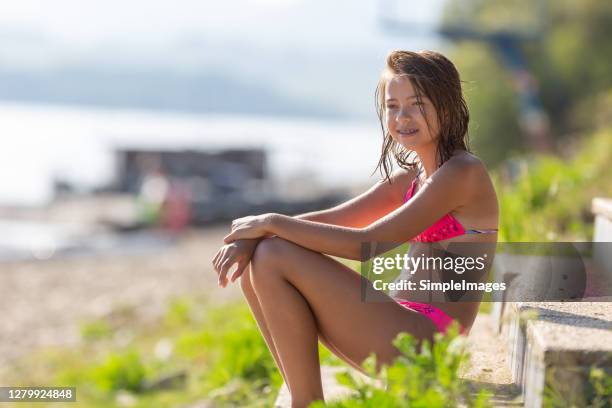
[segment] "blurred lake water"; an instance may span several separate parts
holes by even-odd
[[[114,150],[121,147],[220,150],[228,148],[264,148],[268,153],[268,170],[273,183],[281,188],[299,183],[314,183],[325,188],[344,188],[374,183],[378,176],[370,176],[376,165],[380,150],[381,134],[375,114],[361,122],[353,122],[299,118],[218,115],[127,109],[108,109],[93,107],[0,103],[0,116],[3,127],[2,145],[0,149],[0,160],[3,170],[0,174],[0,205],[43,205],[52,199],[54,178],[67,180],[84,190],[107,184],[112,180],[114,172]]]
[[[150,254],[169,248],[175,244],[177,238],[162,231],[146,230],[120,234],[109,231],[101,230],[90,225],[71,223],[48,222],[31,220],[0,220],[0,266],[5,261],[24,261],[33,260],[43,261],[55,258],[80,258],[99,255],[112,256]]]

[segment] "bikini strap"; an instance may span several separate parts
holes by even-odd
[[[470,230],[465,230],[465,234],[480,234],[493,233],[497,233],[498,231],[498,229],[468,229]]]

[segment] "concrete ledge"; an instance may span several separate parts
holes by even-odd
[[[505,305],[507,310],[502,331],[508,342],[508,354],[513,380],[522,390],[526,407],[540,407],[542,403],[542,394],[546,381],[556,381],[562,383],[569,394],[581,393],[584,382],[591,366],[596,365],[607,370],[612,370],[612,304],[605,302],[574,302],[570,303],[552,302],[516,302]]]

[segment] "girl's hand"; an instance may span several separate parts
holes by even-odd
[[[234,220],[232,223],[232,231],[224,238],[224,242],[227,244],[240,239],[251,239],[263,237],[269,235],[272,221],[274,214],[261,214],[263,215],[249,216]]]
[[[218,274],[218,285],[225,288],[228,282],[227,278],[227,274],[234,264],[238,264],[231,277],[231,283],[235,282],[242,274],[249,263],[259,240],[255,239],[242,239],[222,246],[214,257],[212,262],[214,267]]]

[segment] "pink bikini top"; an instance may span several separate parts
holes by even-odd
[[[449,239],[460,235],[467,234],[496,233],[498,229],[470,229],[466,230],[458,220],[450,214],[446,214],[423,232],[408,241],[411,242],[434,242]],[[408,201],[413,197],[417,179],[415,178],[405,196],[404,202]]]

